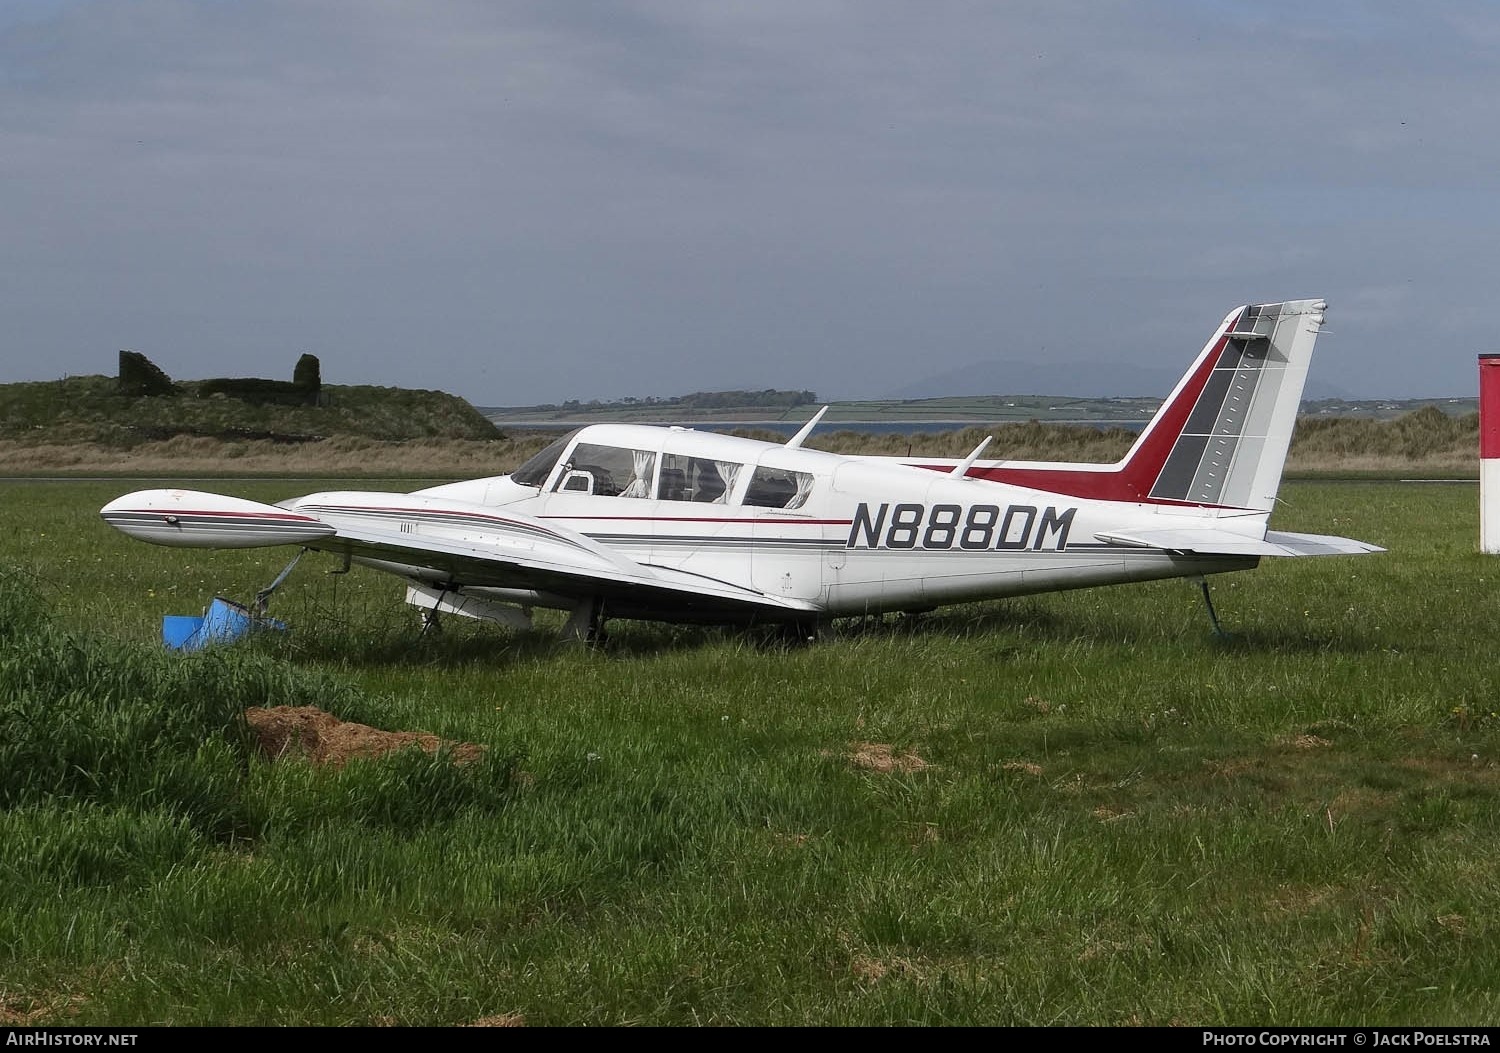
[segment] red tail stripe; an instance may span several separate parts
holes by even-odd
[[[1149,494],[1220,358],[1239,316],[1226,325],[1210,353],[1206,355],[1172,402],[1159,412],[1140,445],[1120,468],[1111,471],[1014,467],[973,467],[967,476],[1012,484],[1078,498],[1178,505],[1185,502],[1151,499]]]

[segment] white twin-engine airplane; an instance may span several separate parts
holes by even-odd
[[[1374,553],[1376,546],[1344,538],[1267,530],[1324,306],[1320,299],[1245,306],[1231,312],[1125,457],[1115,465],[980,460],[987,440],[966,459],[856,457],[802,448],[817,418],[784,445],[673,427],[597,424],[573,431],[508,475],[447,484],[407,493],[323,492],[271,505],[177,488],[126,494],[100,510],[105,521],[132,537],[172,547],[235,548],[287,545],[328,552],[405,578],[407,602],[422,608],[526,626],[533,606],[571,611],[564,635],[592,640],[607,617],[727,624],[774,623],[804,635],[828,619],[1091,586],[1252,569],[1261,557]]]

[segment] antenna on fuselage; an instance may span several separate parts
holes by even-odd
[[[785,448],[792,449],[800,448],[829,409],[829,405],[824,405],[798,432],[785,443]]]
[[[955,477],[964,477],[993,439],[993,434],[984,438],[965,460],[955,466],[951,473]]]

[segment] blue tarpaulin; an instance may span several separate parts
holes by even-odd
[[[285,625],[280,622],[254,616],[250,610],[242,605],[222,597],[215,597],[203,617],[183,616],[164,616],[162,628],[163,641],[168,648],[186,652],[196,651],[213,644],[231,643],[256,630],[265,629],[285,630]]]

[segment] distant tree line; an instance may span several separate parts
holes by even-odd
[[[291,382],[257,378],[213,378],[197,382],[194,386],[198,397],[222,396],[256,404],[319,405],[321,390],[320,362],[316,356],[305,353],[296,361]],[[144,355],[136,351],[120,350],[119,355],[119,370],[116,387],[120,394],[133,397],[176,395],[182,393],[182,388]]]
[[[757,391],[741,390],[698,392],[676,397],[628,397],[614,401],[591,400],[585,403],[578,400],[569,400],[561,404],[545,404],[535,408],[546,410],[575,410],[584,408],[605,410],[646,407],[697,409],[766,408],[790,408],[818,401],[816,393],[810,390],[791,390],[766,389]]]
[[[683,396],[678,401],[680,405],[690,408],[717,409],[743,407],[767,407],[790,408],[816,401],[816,393],[809,390],[784,390],[766,389],[761,391],[742,391],[698,392]]]

